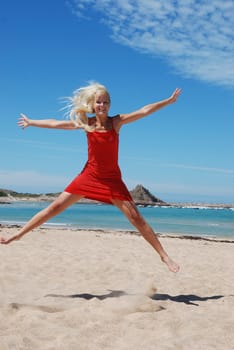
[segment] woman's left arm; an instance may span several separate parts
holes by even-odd
[[[118,120],[118,125],[116,125],[119,129],[122,125],[133,122],[139,119],[147,116],[153,113],[166,106],[175,102],[179,96],[181,92],[181,89],[177,88],[173,93],[168,99],[163,100],[143,106],[143,107],[137,110],[127,114],[120,114]]]

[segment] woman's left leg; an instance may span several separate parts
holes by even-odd
[[[179,272],[179,265],[172,260],[168,255],[164,249],[157,236],[153,230],[140,213],[134,202],[117,200],[113,199],[112,201],[114,205],[120,209],[128,219],[131,223],[153,247],[157,252],[160,256],[162,261],[167,265],[170,271],[175,272]]]

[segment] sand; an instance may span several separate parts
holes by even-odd
[[[180,272],[176,274],[169,271],[149,244],[141,236],[120,232],[83,231],[68,229],[40,228],[27,235],[20,241],[0,246],[0,350],[144,350],[222,350],[234,350],[234,298],[233,243],[163,237],[159,238],[167,251],[181,266]],[[1,227],[0,236],[16,233],[16,227]]]

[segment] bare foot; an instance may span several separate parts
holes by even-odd
[[[8,244],[12,242],[13,241],[18,240],[21,238],[19,237],[21,236],[18,235],[14,236],[10,238],[7,239],[3,237],[0,237],[0,244]]]
[[[8,240],[2,237],[0,237],[0,244],[7,244],[8,242],[6,241]]]
[[[179,271],[180,268],[179,265],[172,260],[167,256],[163,256],[165,257],[161,257],[161,259],[168,267],[170,271],[175,273]]]

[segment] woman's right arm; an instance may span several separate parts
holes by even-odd
[[[71,120],[67,120],[61,121],[54,119],[45,119],[39,120],[29,119],[26,115],[22,114],[20,114],[20,117],[17,124],[19,124],[17,125],[23,129],[24,129],[30,126],[38,127],[43,128],[63,129],[67,130],[68,129],[78,129],[80,128],[75,122]]]

